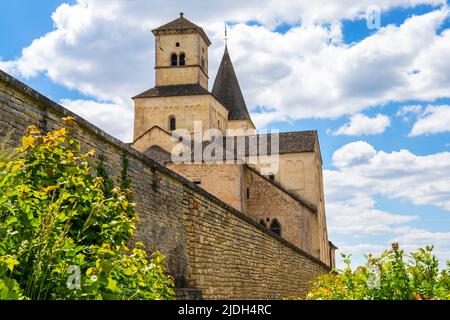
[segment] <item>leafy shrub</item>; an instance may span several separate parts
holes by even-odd
[[[79,143],[73,136],[74,127],[73,118],[65,119],[71,126],[44,134],[33,126],[29,127],[20,147],[0,159],[0,299],[173,299],[173,279],[165,275],[163,255],[156,252],[149,258],[142,243],[138,243],[131,249],[127,245],[133,235],[138,219],[128,198],[129,190],[114,188],[106,194],[103,179],[92,174],[91,160],[95,152],[81,153]]]
[[[351,266],[350,256],[343,256],[346,267],[342,269],[338,269],[329,274],[320,277],[315,281],[311,290],[307,295],[307,299],[348,300],[407,300],[450,299],[450,270],[440,270],[438,260],[433,254],[433,247],[429,246],[408,254],[399,248],[398,244],[394,243],[391,250],[383,252],[380,257],[366,256],[368,262],[352,271]],[[446,267],[450,267],[449,262]]]

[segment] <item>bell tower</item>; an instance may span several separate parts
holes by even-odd
[[[153,30],[152,31],[155,37],[155,75],[156,87],[178,85],[197,84],[208,90],[208,48],[211,43],[203,29],[186,19],[181,12],[180,17],[173,21]]]

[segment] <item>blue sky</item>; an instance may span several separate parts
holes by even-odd
[[[277,7],[263,6],[252,0],[243,6],[237,1],[214,3],[202,7],[200,1],[167,1],[158,13],[151,10],[151,1],[58,1],[9,0],[0,2],[0,68],[12,74],[40,92],[61,103],[122,140],[129,140],[132,126],[132,104],[129,97],[153,86],[153,38],[150,29],[175,18],[182,9],[188,18],[204,27],[213,42],[210,52],[210,82],[214,78],[223,49],[223,21],[229,24],[229,48],[248,105],[258,126],[287,131],[318,129],[324,165],[325,185],[330,238],[345,252],[353,252],[357,262],[363,262],[361,252],[379,251],[397,239],[407,250],[426,244],[435,244],[440,260],[450,259],[450,130],[450,69],[447,61],[450,51],[450,21],[445,1],[429,0],[412,2],[400,0],[387,4],[382,1],[362,2],[352,9],[336,1],[317,3],[281,1]],[[369,30],[364,15],[366,8],[378,2],[381,9],[381,29]]]

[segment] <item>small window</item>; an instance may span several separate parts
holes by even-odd
[[[220,129],[221,128],[220,124],[220,120],[217,120],[217,128]]]
[[[199,180],[195,180],[197,181],[192,181],[197,185],[201,185],[201,181]]]
[[[278,221],[277,219],[273,219],[271,224],[270,225],[270,230],[276,234],[280,235],[281,237],[281,226]]]
[[[202,56],[201,61],[201,66],[204,70],[205,68],[205,60]]]
[[[178,42],[176,42],[176,47],[180,47],[180,43]]]
[[[172,117],[169,117],[169,130],[172,131],[176,130],[176,118],[174,116],[170,116]]]
[[[177,54],[173,53],[171,57],[171,66],[177,66],[177,62],[178,58]]]
[[[247,199],[251,198],[250,197],[250,188],[247,188],[246,193]]]
[[[275,175],[271,174],[273,175],[269,175],[268,177],[270,181],[274,181],[275,179]]]
[[[267,226],[266,222],[262,219],[260,219],[259,222],[259,224],[265,227],[267,227]]]
[[[186,64],[186,58],[184,53],[182,53],[181,55],[180,53],[179,64],[181,66],[187,65]]]

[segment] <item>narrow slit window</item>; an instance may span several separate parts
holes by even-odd
[[[169,117],[169,130],[172,131],[176,130],[176,118],[174,116],[170,116],[172,117]]]

